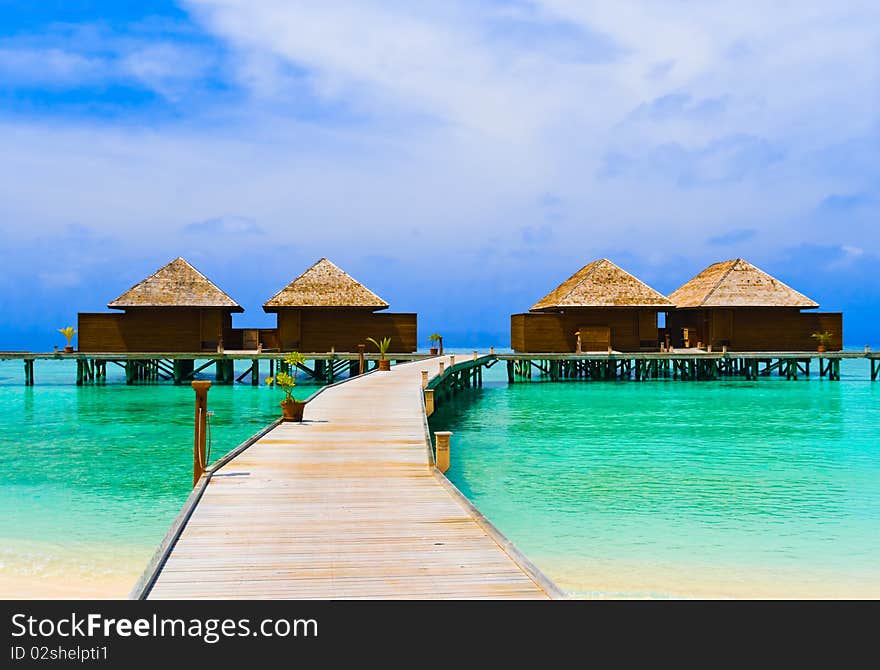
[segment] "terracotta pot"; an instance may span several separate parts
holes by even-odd
[[[378,362],[378,369],[381,371],[390,371],[391,363],[390,359],[380,359]]]
[[[817,352],[820,353],[824,353],[826,350],[826,346],[821,344],[817,346]]]
[[[302,421],[304,410],[306,403],[296,400],[289,401],[281,401],[280,404],[283,414],[283,419],[289,421]]]
[[[72,353],[75,351],[74,350],[73,346],[69,345],[66,345],[64,351],[66,353]]]
[[[430,351],[430,355],[435,356],[438,354],[438,348],[434,347],[431,347],[429,351]]]

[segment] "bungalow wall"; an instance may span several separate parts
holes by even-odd
[[[278,309],[278,336],[280,348],[284,351],[297,350],[303,352],[329,352],[332,348],[339,352],[356,352],[358,344],[365,343],[367,336],[379,340],[385,337],[391,337],[390,353],[410,353],[417,350],[417,315],[413,313],[376,313],[365,310],[349,309]]]
[[[671,311],[667,317],[667,327],[673,346],[684,347],[683,329],[688,328],[693,333],[689,343],[692,347],[701,341],[705,347],[711,343],[713,347],[719,349],[725,345],[733,351],[814,351],[818,343],[810,335],[815,332],[832,332],[832,341],[826,346],[829,351],[841,350],[843,346],[843,313],[800,312],[798,308],[746,308],[728,309],[714,308],[710,309],[684,309]]]
[[[227,311],[215,309],[153,309],[143,308],[122,313],[79,313],[78,320],[77,349],[82,352],[103,352],[114,353],[137,352],[191,352],[216,350],[219,335],[225,329],[231,327],[231,314]]]
[[[610,309],[594,308],[568,309],[564,312],[532,312],[511,315],[511,347],[514,351],[526,353],[566,353],[576,351],[578,329],[592,327],[609,328],[611,347],[618,351],[659,350],[659,341],[656,310],[623,308]],[[583,345],[584,352],[588,350],[588,345]]]

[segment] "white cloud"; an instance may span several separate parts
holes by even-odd
[[[879,57],[873,32],[880,10],[874,3],[676,3],[543,0],[513,5],[458,0],[442,3],[194,0],[185,3],[204,29],[229,46],[225,76],[251,96],[147,129],[73,121],[7,121],[0,130],[7,139],[0,174],[3,219],[50,227],[76,220],[108,230],[130,227],[137,244],[166,248],[188,244],[181,228],[228,211],[258,222],[275,244],[299,244],[304,254],[386,252],[389,245],[418,252],[438,236],[467,241],[460,263],[473,248],[490,248],[483,270],[510,265],[509,253],[527,253],[535,238],[520,231],[541,231],[541,254],[573,264],[609,250],[627,249],[651,262],[666,252],[707,260],[724,251],[707,241],[733,230],[760,230],[755,262],[797,239],[827,233],[811,211],[832,193],[874,192],[879,172],[855,149],[878,136],[876,87]],[[129,45],[110,65],[60,57],[42,77],[118,76],[140,81],[172,100],[219,65],[197,50],[163,42]],[[864,217],[836,231],[840,243],[880,251],[880,235]],[[21,71],[39,72],[37,57],[27,56]],[[560,202],[549,214],[541,201],[550,192]],[[851,169],[860,160],[870,169]]]

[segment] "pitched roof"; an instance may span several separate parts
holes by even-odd
[[[800,293],[743,259],[739,258],[712,264],[669,296],[677,308],[716,307],[783,307],[816,308],[819,304]]]
[[[227,308],[233,311],[242,312],[243,308],[196,269],[182,257],[178,257],[159,269],[108,304],[109,308],[121,309],[147,307],[174,307]]]
[[[530,308],[534,311],[581,307],[665,307],[673,305],[666,297],[622,269],[607,259],[600,259],[586,265]]]
[[[279,308],[327,307],[347,307],[377,309],[386,309],[389,304],[327,259],[322,258],[278,292],[263,305],[265,312],[275,311]]]

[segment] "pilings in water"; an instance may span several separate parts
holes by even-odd
[[[775,375],[790,380],[811,376],[812,356],[800,354],[784,355],[774,354],[751,356],[724,354],[717,356],[668,355],[654,356],[616,354],[599,357],[582,356],[543,358],[539,355],[520,357],[515,354],[506,357],[508,383],[529,381],[534,377],[547,381],[581,380],[590,381],[643,381],[661,379],[688,381],[706,381],[727,378],[740,378],[754,380]],[[840,381],[840,357],[818,357],[819,377],[833,381]],[[872,381],[880,376],[880,361],[872,361]]]
[[[815,375],[833,381],[841,380],[841,359],[866,359],[871,382],[880,380],[880,353],[867,350],[863,352],[703,352],[656,352],[593,354],[526,353],[492,354],[472,360],[472,354],[450,366],[441,364],[440,376],[446,381],[436,396],[440,403],[448,393],[446,388],[479,387],[482,382],[482,368],[491,366],[500,361],[506,366],[508,383],[532,380],[553,381],[579,380],[596,381],[650,380],[665,379],[692,381],[739,378],[751,381],[769,377],[781,377],[792,381]],[[269,377],[280,371],[291,372],[282,352],[237,355],[233,354],[127,353],[112,354],[0,352],[0,360],[22,360],[25,386],[35,385],[35,365],[37,360],[75,360],[77,385],[106,382],[108,364],[124,369],[126,384],[155,383],[169,380],[178,385],[188,384],[200,374],[213,374],[214,384],[249,383],[256,386],[266,369],[263,360],[268,361]],[[299,372],[317,381],[329,383],[370,371],[378,366],[376,360],[361,353],[332,353],[316,354],[298,367]],[[418,355],[411,355],[394,361],[419,360]],[[447,371],[454,368],[456,373],[451,380],[446,380]],[[472,371],[462,371],[466,365],[475,365]],[[236,378],[236,361],[240,367]]]

